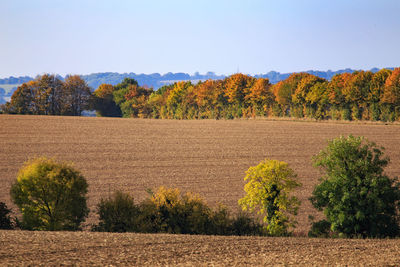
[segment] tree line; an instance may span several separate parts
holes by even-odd
[[[76,75],[68,76],[63,82],[61,79],[54,75],[45,74],[31,81],[24,83],[18,87],[11,97],[11,101],[2,106],[2,112],[14,114],[50,115],[65,115],[80,116],[84,110],[90,109],[90,103],[92,95],[90,88],[80,76]]]
[[[383,69],[375,73],[368,71],[358,71],[351,73],[336,74],[330,81],[308,73],[293,73],[286,79],[274,84],[265,78],[257,78],[239,73],[219,80],[206,80],[195,84],[189,81],[184,81],[164,86],[156,90],[139,85],[135,79],[126,78],[118,85],[102,84],[92,93],[86,83],[78,76],[69,76],[64,82],[52,75],[44,75],[19,87],[14,93],[10,102],[1,108],[7,113],[59,115],[81,115],[82,110],[89,109],[96,110],[98,116],[174,119],[224,119],[262,117],[286,117],[343,120],[395,121],[400,119],[400,67],[393,70]]]
[[[96,109],[100,116],[115,116],[148,118],[183,119],[224,119],[259,117],[285,117],[344,120],[371,120],[394,121],[400,119],[400,67],[393,70],[383,69],[375,73],[368,71],[360,71],[352,73],[343,73],[334,76],[331,81],[306,73],[294,73],[286,79],[275,84],[271,84],[268,79],[253,77],[238,73],[221,80],[209,80],[195,84],[189,82],[179,82],[162,87],[156,91],[138,85],[134,79],[126,79],[121,83],[115,86],[103,84],[94,93],[96,100]]]

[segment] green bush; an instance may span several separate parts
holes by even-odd
[[[328,146],[313,159],[315,167],[321,167],[326,173],[320,184],[315,187],[310,199],[314,207],[319,210],[323,210],[327,220],[331,225],[331,230],[340,236],[351,237],[394,237],[400,233],[399,222],[400,185],[396,178],[390,178],[383,173],[390,159],[383,156],[382,148],[377,147],[374,143],[370,142],[362,137],[350,137],[341,137],[328,142]]]
[[[151,201],[157,207],[158,217],[160,224],[160,231],[169,233],[192,234],[206,234],[212,223],[211,219],[212,211],[200,197],[201,196],[191,193],[181,194],[179,189],[160,187],[156,193],[152,196]]]
[[[232,219],[231,226],[231,230],[230,234],[232,235],[245,236],[256,236],[254,235],[262,236],[267,235],[267,233],[263,225],[252,218],[249,214],[244,212],[240,212],[237,216]]]
[[[58,162],[52,159],[48,159],[43,157],[28,161],[19,172],[17,179],[11,188],[11,197],[20,210],[23,216],[21,224],[22,228],[30,230],[76,230],[80,229],[80,224],[84,221],[87,216],[89,211],[86,202],[86,195],[88,186],[84,177],[68,163]]]
[[[317,222],[312,223],[312,226],[308,234],[309,237],[330,237],[331,235],[331,223],[326,220],[322,220]]]
[[[97,206],[97,213],[99,216],[99,224],[92,229],[96,231],[117,232],[134,232],[138,231],[138,216],[140,213],[140,208],[134,204],[134,199],[130,195],[119,191],[116,191],[113,195],[106,199],[101,199],[100,203]]]
[[[13,224],[11,218],[9,214],[12,212],[11,210],[7,208],[6,204],[4,202],[0,202],[0,229],[13,229]]]

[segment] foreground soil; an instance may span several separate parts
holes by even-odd
[[[400,124],[389,125],[381,124],[255,120],[202,120],[194,121],[104,118],[65,117],[47,116],[22,116],[0,115],[0,201],[4,201],[15,210],[10,199],[9,190],[24,162],[30,158],[37,156],[55,157],[61,160],[72,161],[88,180],[89,186],[89,206],[92,211],[87,223],[96,223],[95,206],[101,198],[116,190],[121,190],[132,194],[138,202],[148,196],[145,190],[149,188],[155,189],[161,185],[181,188],[182,191],[190,191],[198,193],[211,205],[221,202],[227,205],[235,212],[238,208],[237,201],[245,195],[243,190],[245,171],[266,158],[286,161],[294,169],[303,185],[300,189],[295,192],[302,202],[298,217],[299,224],[295,231],[295,235],[304,235],[309,230],[308,214],[316,214],[308,199],[321,174],[319,170],[313,168],[311,158],[327,145],[327,140],[343,135],[364,136],[386,148],[386,153],[391,159],[391,163],[386,170],[389,176],[400,176]]]
[[[294,238],[243,237],[203,236],[154,234],[69,232],[37,232],[15,231],[0,231],[0,265],[18,266],[25,265],[88,265],[105,266],[109,265],[152,266],[166,265],[181,266],[274,266],[279,265],[348,266],[400,266],[400,240],[376,240],[322,239]]]

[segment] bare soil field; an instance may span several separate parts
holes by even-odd
[[[36,116],[22,116],[0,115],[0,201],[4,201],[15,210],[9,196],[9,190],[23,162],[35,156],[46,156],[64,160],[72,161],[88,180],[89,186],[89,206],[92,210],[87,224],[96,223],[95,208],[99,200],[115,190],[121,190],[130,193],[139,201],[147,196],[146,189],[151,188],[155,189],[162,185],[181,188],[179,189],[199,193],[211,206],[221,201],[235,212],[238,208],[237,202],[244,194],[244,178],[246,170],[266,158],[286,161],[294,169],[303,185],[296,193],[302,202],[298,218],[299,224],[295,231],[295,235],[305,235],[309,228],[308,215],[317,213],[307,201],[321,174],[319,170],[312,167],[311,157],[325,147],[328,139],[350,134],[364,136],[386,148],[386,153],[392,160],[386,171],[389,176],[400,176],[400,124],[348,123],[257,120],[192,120],[188,121],[136,119]]]
[[[17,266],[52,266],[56,265],[81,266],[118,266],[122,265],[135,266],[284,266],[292,265],[305,266],[400,266],[400,240],[354,239],[312,239],[297,237],[286,238],[202,236],[154,234],[70,232],[37,232],[15,231],[0,231],[0,265]]]

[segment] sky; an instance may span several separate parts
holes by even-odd
[[[227,75],[237,72],[252,74],[266,73],[273,70],[284,73],[311,70],[335,70],[348,68],[369,70],[374,67],[400,67],[400,0],[223,0],[161,0],[157,1],[111,0],[0,0],[0,78],[12,76],[34,76],[45,73],[68,74],[87,74],[101,72],[165,73],[169,72],[204,73],[209,71]]]

